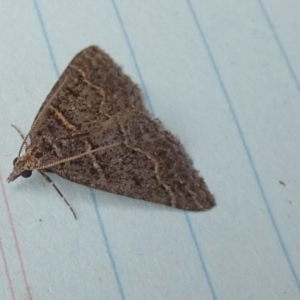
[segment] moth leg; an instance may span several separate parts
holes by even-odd
[[[58,193],[63,199],[64,201],[71,211],[75,219],[77,219],[76,215],[73,209],[69,203],[57,187],[54,183],[43,171],[39,170],[38,170],[41,175],[53,186]],[[27,148],[28,146],[28,145],[23,134],[22,133],[15,125],[11,125],[20,135],[22,138]]]
[[[64,201],[71,211],[75,219],[77,219],[77,217],[72,207],[60,191],[54,183],[43,171],[39,170],[38,170],[41,175],[52,185],[61,197],[62,197]]]

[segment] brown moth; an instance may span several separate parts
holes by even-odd
[[[193,164],[178,139],[165,129],[160,121],[152,117],[145,107],[140,90],[112,59],[104,52],[96,46],[90,46],[76,55],[58,80],[42,105],[36,117],[30,130],[21,147],[25,144],[25,154],[16,158],[14,162],[14,169],[7,179],[8,183],[20,176],[29,177],[32,171],[52,172],[74,182],[109,192],[162,204],[186,210],[197,211],[206,210],[215,206],[215,201],[208,189],[203,179],[194,168]]]

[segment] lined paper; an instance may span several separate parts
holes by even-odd
[[[300,150],[300,61],[299,54],[300,2],[296,0],[282,1],[258,0],[247,1],[193,0],[155,1],[119,0],[53,0],[1,1],[0,99],[1,103],[0,178],[0,299],[78,299],[165,300],[206,299],[221,300],[244,299],[289,300],[300,299],[300,178],[299,154]],[[8,185],[5,181],[12,168],[12,162],[20,147],[21,140],[10,124],[17,125],[26,135],[39,108],[53,85],[74,55],[82,49],[93,44],[98,45],[113,57],[142,89],[146,104],[152,113],[163,121],[167,128],[179,137],[215,196],[218,205],[213,210],[203,213],[189,213],[92,189],[72,183],[52,174],[52,178],[76,211],[79,218],[76,222],[55,190],[37,174],[26,180],[21,178]]]

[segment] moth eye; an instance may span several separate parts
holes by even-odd
[[[18,160],[18,157],[16,157],[13,161],[13,165],[15,165],[17,160]]]
[[[20,175],[25,178],[27,178],[31,176],[32,175],[32,171],[30,170],[26,170],[22,172],[21,171]]]

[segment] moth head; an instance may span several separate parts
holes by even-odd
[[[36,167],[36,159],[35,157],[31,155],[30,151],[29,151],[24,154],[24,155],[20,157],[16,157],[13,162],[14,167],[13,170],[7,179],[8,183],[9,182],[13,181],[20,176],[27,178],[31,176],[32,172]]]

